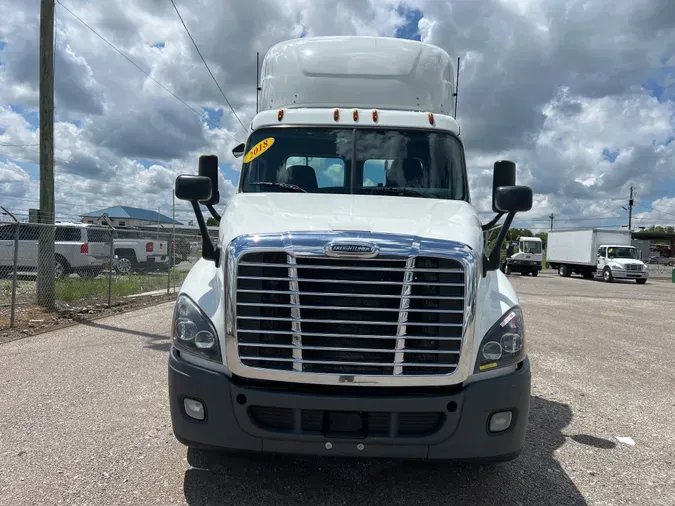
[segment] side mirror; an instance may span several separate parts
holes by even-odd
[[[245,151],[245,143],[241,143],[234,148],[232,149],[232,153],[235,158],[239,158],[243,156]]]
[[[493,201],[493,207],[497,212],[508,213],[526,212],[532,209],[533,193],[530,187],[522,186],[502,186],[495,189]]]
[[[199,157],[198,174],[211,180],[211,195],[205,200],[199,200],[205,205],[215,205],[219,203],[218,180],[219,173],[218,170],[218,157],[214,155],[203,155]]]
[[[175,187],[175,194],[178,199],[189,201],[192,205],[198,224],[202,238],[202,258],[212,261],[218,266],[220,253],[218,248],[214,246],[209,234],[200,206],[200,202],[209,202],[212,198],[212,180],[208,177],[204,176],[186,175],[181,175],[176,178]]]
[[[494,162],[493,175],[492,200],[492,207],[494,212],[501,212],[496,205],[495,198],[496,190],[501,187],[510,187],[516,185],[516,164],[512,161],[505,160],[501,161]]]
[[[178,199],[194,202],[204,202],[210,200],[212,196],[212,181],[208,177],[189,175],[181,175],[177,177],[175,184],[175,194]]]

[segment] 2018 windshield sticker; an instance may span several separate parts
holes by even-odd
[[[249,151],[245,156],[243,162],[248,163],[262,154],[270,148],[274,142],[275,138],[266,138],[258,143],[252,148]]]

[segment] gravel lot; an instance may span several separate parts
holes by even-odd
[[[187,450],[173,439],[168,410],[166,376],[170,303],[0,345],[0,504],[162,505],[177,504],[322,504],[423,505],[434,504],[608,504],[675,505],[675,440],[672,417],[675,412],[673,349],[675,285],[657,280],[641,287],[633,283],[607,284],[545,273],[536,278],[512,276],[525,312],[533,377],[532,408],[526,449],[518,460],[492,467],[471,467],[432,463],[344,460],[268,455],[213,456]],[[632,437],[634,446],[619,442],[617,436]]]

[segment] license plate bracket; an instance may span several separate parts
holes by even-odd
[[[365,413],[361,412],[332,412],[328,411],[324,413],[323,427],[325,435],[333,437],[365,437],[367,434],[367,417]]]

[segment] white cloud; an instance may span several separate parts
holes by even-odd
[[[30,184],[30,177],[21,167],[14,163],[8,162],[0,162],[0,191],[3,195],[7,195],[17,197],[25,197],[28,192]]]

